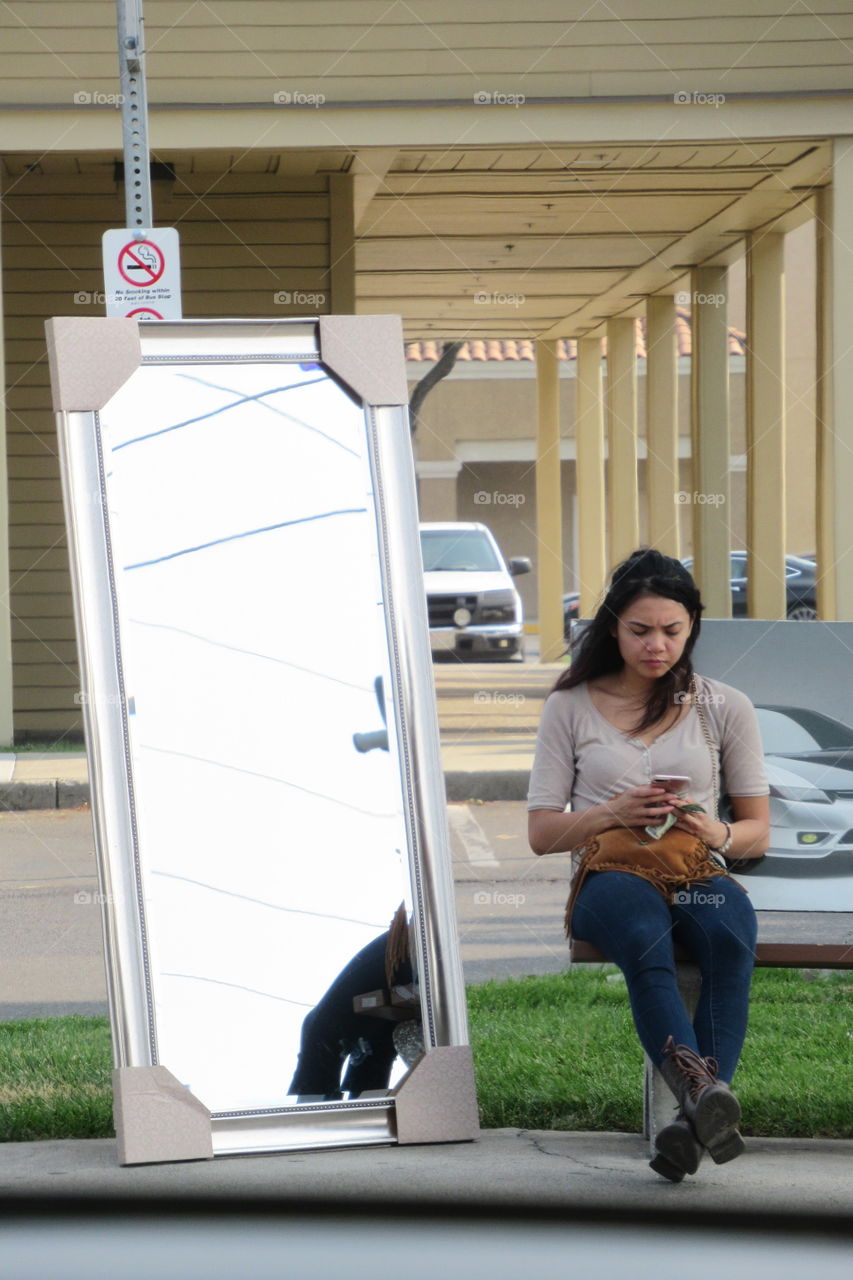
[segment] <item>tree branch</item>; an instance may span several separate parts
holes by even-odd
[[[449,374],[454,366],[459,352],[464,344],[462,341],[444,342],[441,356],[436,363],[415,386],[412,392],[409,403],[410,423],[411,434],[414,435],[419,424],[419,414],[424,401],[431,388]]]

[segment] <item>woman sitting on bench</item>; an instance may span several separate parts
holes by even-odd
[[[698,638],[703,605],[693,579],[680,562],[647,548],[635,552],[615,570],[606,596],[544,706],[528,796],[530,845],[537,855],[584,849],[584,875],[572,909],[572,934],[602,950],[624,973],[637,1032],[649,1059],[659,1068],[680,1105],[675,1121],[659,1132],[651,1168],[673,1182],[695,1172],[704,1149],[720,1164],[742,1153],[739,1104],[730,1087],[745,1036],[756,933],[756,916],[745,890],[724,873],[724,855],[738,859],[760,857],[769,844],[769,800],[761,740],[754,708],[743,692],[693,672],[690,656]],[[680,941],[699,965],[703,986],[692,1022],[678,990],[672,941]],[[732,801],[733,822],[716,818],[721,773]],[[672,880],[671,860],[683,855],[700,877]],[[692,802],[704,811],[685,812],[679,807]],[[658,839],[669,814],[672,830]],[[587,866],[593,856],[608,869]]]

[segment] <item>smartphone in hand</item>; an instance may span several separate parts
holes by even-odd
[[[669,774],[656,774],[652,779],[652,785],[665,787],[667,791],[673,794],[682,794],[688,790],[690,782],[690,776]]]

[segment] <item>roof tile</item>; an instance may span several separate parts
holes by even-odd
[[[473,339],[464,343],[458,355],[459,360],[471,362],[535,362],[535,341],[530,339]],[[410,342],[406,346],[406,359],[414,362],[435,363],[440,357],[443,343],[433,340]],[[692,336],[690,310],[676,308],[676,339],[678,356],[689,356],[692,352]],[[729,326],[728,349],[730,355],[744,355],[746,351],[746,334],[739,330]],[[575,361],[577,357],[577,343],[574,338],[558,340],[557,351],[559,360]],[[641,358],[646,358],[645,319],[639,317],[636,321],[636,355]],[[606,356],[607,344],[602,338],[602,354]]]

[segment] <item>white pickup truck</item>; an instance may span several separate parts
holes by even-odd
[[[451,653],[459,659],[506,660],[523,655],[523,613],[521,599],[513,583],[513,577],[530,571],[532,562],[526,557],[515,557],[506,562],[490,530],[480,523],[424,523],[419,526],[424,567],[432,654]]]

